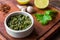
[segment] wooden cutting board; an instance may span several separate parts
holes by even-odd
[[[9,13],[5,13],[1,11],[0,12],[0,33],[1,37],[0,35],[0,40],[38,40],[42,37],[53,28],[56,23],[60,20],[60,15],[59,17],[60,13],[59,10],[58,10],[55,8],[49,5],[46,9],[41,10],[35,7],[33,3],[33,0],[31,0],[30,4],[28,4],[33,6],[35,11],[39,13],[42,13],[46,10],[50,10],[48,9],[53,10],[57,10],[58,12],[58,14],[56,18],[50,22],[49,23],[49,24],[44,26],[42,25],[37,21],[35,16],[34,15],[36,13],[31,13],[32,17],[33,15],[34,20],[34,26],[33,24],[34,30],[33,31],[28,37],[22,38],[16,39],[18,38],[14,38],[7,34],[5,29],[4,22],[5,17],[10,13],[16,11],[20,11],[19,10],[16,5],[16,3],[17,5],[16,0],[0,0],[0,2],[2,2],[8,4],[11,8],[9,12]],[[45,37],[44,36],[44,38],[45,38]]]

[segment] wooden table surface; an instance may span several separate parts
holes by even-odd
[[[8,4],[11,7],[11,10],[9,11],[9,13],[4,13],[4,12],[0,11],[0,38],[1,40],[45,40],[46,37],[48,37],[51,33],[53,33],[56,29],[59,28],[60,25],[59,20],[60,20],[60,16],[59,16],[60,14],[59,10],[57,10],[57,9],[49,5],[46,9],[41,10],[35,7],[35,5],[33,4],[33,0],[31,0],[29,5],[31,4],[34,7],[34,9],[36,12],[38,12],[38,13],[43,13],[45,10],[57,10],[58,11],[58,14],[57,17],[53,20],[51,22],[50,21],[49,24],[44,26],[40,24],[39,22],[36,20],[36,17],[34,16],[34,13],[31,13],[32,16],[33,16],[34,19],[34,24],[33,27],[34,27],[34,29],[33,32],[28,37],[25,37],[25,38],[19,38],[19,39],[14,38],[7,34],[5,29],[5,26],[4,26],[4,19],[5,19],[5,17],[10,13],[15,11],[19,11],[19,9],[17,8],[16,4],[19,4],[16,2],[16,0],[0,0],[0,2],[2,2]],[[52,31],[52,30],[54,30]],[[57,23],[58,23],[58,24]],[[57,24],[57,25],[56,25]],[[47,35],[48,34],[48,35]]]

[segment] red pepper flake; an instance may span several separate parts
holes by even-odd
[[[6,4],[0,3],[0,11],[7,13],[10,11],[10,6]]]
[[[10,6],[5,4],[3,5],[2,5],[1,9],[3,12],[8,13],[10,9]]]

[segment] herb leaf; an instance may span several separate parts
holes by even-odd
[[[54,18],[52,17],[57,17],[53,15],[56,15],[57,12],[56,11],[48,10],[47,11],[46,10],[44,14],[38,14],[40,13],[35,14],[35,15],[37,19],[41,24],[45,25],[50,21]]]

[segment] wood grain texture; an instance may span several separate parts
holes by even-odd
[[[6,40],[6,38],[4,38],[4,37],[1,33],[0,36],[0,40]]]
[[[59,28],[60,28],[60,21],[59,21],[52,27],[54,28],[50,28],[52,29],[44,35],[44,36],[39,39],[40,40],[46,40],[50,35],[54,34],[55,31]]]
[[[28,37],[25,37],[25,38],[19,38],[19,39],[17,39],[10,36],[10,35],[7,34],[5,29],[5,26],[4,26],[4,20],[7,15],[12,12],[14,12],[14,11],[19,11],[19,9],[17,8],[16,4],[19,4],[16,2],[16,0],[0,0],[0,2],[2,2],[8,4],[11,7],[11,10],[9,11],[9,13],[4,13],[4,12],[0,11],[0,31],[3,34],[3,37],[5,37],[3,38],[5,40],[6,39],[6,40],[37,40],[38,37],[40,39],[39,37],[44,37],[42,36],[44,34],[45,35],[47,31],[52,28],[51,28],[56,22],[58,22],[58,20],[60,20],[60,16],[59,15],[60,15],[60,13],[59,10],[55,9],[54,7],[51,6],[49,6],[46,9],[41,10],[35,7],[35,5],[33,4],[33,0],[30,1],[30,4],[26,5],[27,7],[28,5],[32,5],[34,7],[34,9],[36,12],[38,12],[38,13],[43,13],[45,10],[49,10],[50,8],[51,10],[57,10],[58,11],[58,14],[57,17],[53,20],[51,22],[50,21],[48,25],[44,26],[42,25],[36,20],[36,17],[34,16],[34,13],[31,13],[32,16],[33,16],[34,19],[34,24],[33,27],[34,27],[34,29],[33,32]],[[5,38],[5,39],[4,38]]]

